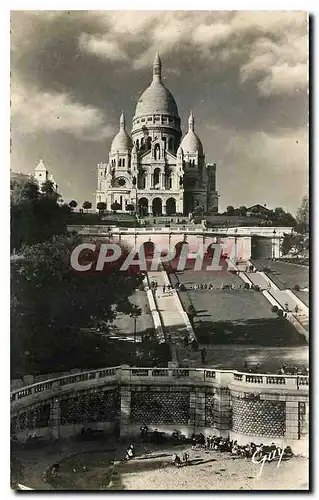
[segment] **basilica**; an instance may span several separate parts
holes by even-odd
[[[100,202],[106,203],[107,210],[113,210],[115,205],[118,212],[124,212],[133,208],[140,215],[167,215],[197,213],[212,213],[218,211],[218,194],[216,190],[216,164],[206,164],[203,146],[195,131],[195,117],[191,111],[188,122],[188,131],[182,139],[181,122],[174,97],[162,82],[162,68],[160,57],[156,54],[153,66],[152,82],[139,98],[132,124],[131,136],[127,131],[123,111],[120,118],[119,131],[113,139],[108,163],[98,163],[98,185],[96,193],[96,205]]]

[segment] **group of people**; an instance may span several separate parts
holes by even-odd
[[[288,302],[285,302],[284,306],[284,310],[287,312],[291,312],[291,310],[290,310]],[[293,310],[296,315],[298,315],[299,311],[299,308],[297,304],[296,304]]]
[[[309,374],[309,368],[305,367],[300,367],[296,365],[290,367],[285,363],[284,363],[278,372],[278,374],[293,375],[303,375],[308,376]]]
[[[255,285],[247,283],[235,285],[232,283],[223,283],[219,285],[215,285],[215,286],[211,283],[202,283],[200,284],[191,284],[187,286],[183,284],[180,284],[176,285],[176,289],[178,289],[182,291],[189,290],[239,290],[243,289],[245,290],[249,289],[253,289],[257,286]]]
[[[291,458],[293,454],[291,447],[287,446],[283,449],[279,446],[275,445],[275,443],[271,443],[271,445],[265,445],[262,443],[258,445],[253,442],[243,445],[238,444],[237,440],[232,440],[228,437],[224,438],[219,436],[212,435],[205,437],[202,433],[196,436],[193,433],[192,440],[192,449],[201,448],[222,452],[229,452],[233,457],[250,458],[254,455],[257,458],[271,453],[273,457],[278,457],[282,455],[286,458]]]
[[[183,466],[184,465],[188,465],[189,463],[189,454],[186,452],[184,452],[181,460],[180,456],[175,453],[172,456],[172,462],[174,466],[179,467]]]
[[[194,339],[190,342],[188,335],[185,335],[183,341],[184,347],[187,348],[188,348],[190,345],[193,351],[198,351],[199,348],[199,344],[196,338],[192,338]],[[201,358],[202,364],[205,364],[207,356],[207,351],[205,347],[203,347],[200,351]]]
[[[278,375],[303,375],[308,376],[309,374],[309,369],[306,367],[302,367],[295,365],[291,367],[290,367],[285,363],[283,363],[281,367],[277,372]],[[257,364],[253,365],[248,365],[247,361],[245,361],[244,366],[244,372],[247,373],[269,373],[267,372],[263,372],[261,366],[259,362]]]

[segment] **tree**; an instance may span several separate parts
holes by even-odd
[[[238,210],[241,217],[242,216],[246,216],[247,212],[247,207],[245,206],[240,206]]]
[[[268,216],[268,220],[271,220],[274,225],[278,225],[290,227],[295,227],[296,225],[296,221],[294,217],[293,217],[291,213],[287,212],[281,207],[276,207],[276,209],[274,210],[269,211]]]
[[[121,207],[119,203],[115,201],[115,202],[111,204],[111,208],[113,212],[117,212],[116,211],[121,209]]]
[[[298,253],[300,253],[305,249],[304,240],[303,236],[300,234],[292,233],[290,234],[284,234],[284,236],[281,245],[281,251],[283,255],[287,255],[291,250],[293,250]]]
[[[308,232],[309,230],[309,200],[308,196],[304,196],[298,209],[296,217],[297,222],[297,226],[296,229],[300,232]]]
[[[231,216],[234,215],[234,207],[232,206],[227,206],[226,212],[228,213],[226,214]]]
[[[50,239],[55,234],[63,234],[66,230],[66,226],[70,208],[66,205],[62,205],[58,204],[59,196],[57,192],[53,196],[48,186],[44,193],[40,192],[38,186],[35,182],[31,181],[15,180],[11,185],[11,248],[17,250],[24,244],[29,245]]]
[[[41,186],[41,193],[43,193],[46,197],[56,199],[54,200],[58,200],[61,197],[57,192],[55,185],[51,180],[46,180]]]
[[[97,208],[100,214],[103,214],[107,207],[106,203],[104,202],[98,202],[97,204]]]
[[[26,202],[33,202],[39,199],[40,195],[38,184],[34,181],[30,180],[26,181],[19,179],[17,179],[10,182],[11,200],[11,204],[14,205],[20,204]]]
[[[125,207],[127,208],[125,209],[131,213],[133,213],[135,209],[135,208],[134,204],[129,204]]]
[[[82,204],[83,209],[87,210],[87,211],[92,208],[92,203],[88,201],[84,201],[83,206]]]
[[[121,262],[115,262],[110,273],[97,272],[93,273],[75,272],[70,265],[70,256],[73,249],[83,240],[80,236],[67,235],[54,236],[50,241],[22,247],[21,252],[23,258],[11,260],[11,351],[12,377],[19,377],[27,373],[35,374],[62,371],[74,368],[74,359],[79,368],[88,369],[107,365],[111,366],[114,362],[114,354],[109,340],[102,338],[98,340],[98,351],[96,336],[82,333],[86,329],[96,329],[97,324],[104,322],[108,325],[115,319],[118,310],[122,310],[125,314],[139,314],[134,305],[130,303],[129,298],[142,282],[142,276],[120,271]],[[92,257],[97,260],[98,251]]]
[[[69,207],[72,209],[76,208],[78,204],[77,203],[75,200],[71,200],[69,203]]]

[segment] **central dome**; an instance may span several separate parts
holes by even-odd
[[[136,108],[135,117],[158,113],[172,115],[178,117],[178,110],[174,98],[170,92],[163,84],[161,80],[161,62],[158,54],[156,54],[153,66],[153,80],[149,87],[145,90],[139,99]]]

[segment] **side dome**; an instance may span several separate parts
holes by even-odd
[[[125,129],[125,118],[123,113],[122,112],[120,119],[120,129],[116,136],[114,138],[112,142],[111,149],[111,153],[114,153],[118,151],[121,152],[125,152],[132,149],[133,145],[131,137],[128,134]]]
[[[184,152],[185,153],[198,153],[201,157],[203,154],[203,147],[201,142],[199,138],[194,131],[194,117],[192,111],[189,118],[189,129],[187,133],[184,137],[180,145]]]
[[[153,79],[150,85],[143,93],[139,99],[136,107],[135,116],[145,116],[143,115],[158,113],[172,115],[178,117],[178,109],[174,98],[168,89],[163,84],[161,78],[161,61],[157,53],[153,65]]]

